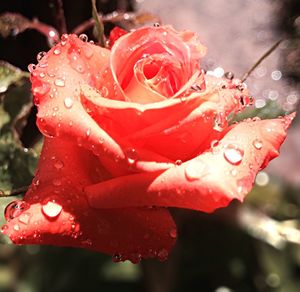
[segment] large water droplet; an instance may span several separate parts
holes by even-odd
[[[49,201],[44,205],[42,206],[42,210],[45,215],[50,218],[55,218],[60,214],[62,210],[62,206],[59,204],[53,201]]]
[[[55,83],[56,86],[63,87],[65,86],[65,82],[64,79],[61,78],[57,78],[54,83]]]
[[[253,141],[253,145],[257,150],[261,150],[263,145],[262,141],[260,139],[256,139]]]
[[[5,207],[4,215],[7,221],[9,221],[19,216],[26,210],[30,207],[29,206],[26,202],[19,200],[17,200],[13,201]]]
[[[224,158],[231,164],[235,165],[239,165],[242,161],[244,155],[244,151],[240,149],[235,145],[231,144],[230,144],[226,146],[224,150]]]
[[[206,174],[208,170],[207,167],[206,163],[199,159],[197,159],[188,163],[185,169],[185,174],[188,180],[195,180],[199,179]]]
[[[74,102],[72,98],[68,97],[67,96],[64,100],[64,104],[67,109],[73,108],[72,107]]]

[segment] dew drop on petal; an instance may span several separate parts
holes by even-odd
[[[135,164],[138,159],[138,155],[137,151],[133,148],[129,148],[125,150],[125,154],[128,164],[131,165]]]
[[[120,254],[114,254],[112,257],[112,261],[116,263],[122,261],[122,255]]]
[[[52,182],[54,186],[60,186],[62,182],[61,181],[60,179],[56,178],[55,180],[54,178]]]
[[[244,151],[240,149],[235,145],[231,144],[230,144],[226,146],[224,150],[224,157],[230,164],[235,165],[239,165],[242,161],[244,155]]]
[[[57,49],[54,49],[53,53],[56,55],[59,55],[61,52],[59,48],[55,48]]]
[[[31,214],[29,213],[23,213],[19,216],[18,220],[22,223],[26,225],[29,223],[31,216]]]
[[[253,141],[253,145],[257,150],[261,150],[263,145],[262,141],[258,139],[256,139]]]
[[[207,165],[202,160],[198,159],[188,163],[185,169],[185,174],[187,179],[193,181],[191,180],[195,180],[199,179],[206,174],[207,174]]]
[[[174,228],[172,228],[169,233],[170,237],[174,239],[177,238],[177,230]]]
[[[85,133],[87,138],[88,137],[91,135],[91,130],[92,129],[88,128]]]
[[[31,73],[36,69],[36,65],[34,64],[29,64],[28,67],[28,71]]]
[[[72,98],[68,97],[67,96],[64,100],[64,104],[67,109],[73,108],[72,107],[74,102]]]
[[[176,166],[180,166],[182,164],[182,160],[176,160],[175,163]]]
[[[15,231],[19,231],[20,230],[20,226],[17,224],[16,223],[13,227],[13,228]]]
[[[161,261],[165,261],[167,259],[168,255],[168,251],[165,249],[161,249],[157,254],[159,260]]]
[[[88,36],[85,34],[80,34],[79,37],[80,40],[84,42],[87,42],[88,40]]]
[[[60,214],[62,210],[62,206],[61,205],[57,203],[52,201],[48,201],[45,205],[42,206],[42,210],[45,215],[50,218],[55,218]]]
[[[17,200],[13,201],[5,207],[4,215],[7,221],[9,221],[19,216],[26,210],[30,207],[29,206],[26,202],[19,200]]]
[[[230,172],[233,177],[235,177],[237,174],[237,170],[236,169],[232,169]]]
[[[64,167],[64,163],[60,160],[56,160],[54,163],[54,167],[58,170],[62,169]]]
[[[38,53],[37,56],[37,61],[39,62],[46,54],[46,52],[42,51]]]
[[[61,78],[57,78],[54,83],[56,86],[63,87],[65,86],[65,81]]]

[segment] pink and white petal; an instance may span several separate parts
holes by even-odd
[[[265,167],[270,160],[278,155],[279,148],[286,136],[286,131],[295,115],[271,120],[247,121],[234,125],[217,145],[211,151],[206,152],[191,160],[163,172],[138,174],[119,178],[86,187],[85,192],[90,204],[98,208],[117,208],[121,202],[126,202],[126,206],[157,206],[187,208],[207,212],[211,212],[218,208],[226,206],[233,199],[243,200],[245,196],[251,189],[258,171]]]

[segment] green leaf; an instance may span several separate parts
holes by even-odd
[[[2,72],[1,79],[0,83],[3,89],[6,88],[5,92],[1,93],[0,106],[0,137],[8,133],[13,133],[17,140],[24,125],[24,118],[26,118],[30,111],[32,107],[32,102],[31,87],[29,79],[26,77],[27,73],[23,72],[16,68],[10,65],[6,64],[0,68],[0,72]]]
[[[0,141],[0,188],[3,192],[7,192],[17,188],[25,186],[30,184],[34,174],[36,167],[38,158],[38,154],[32,149],[24,148],[16,143],[11,137],[3,137]]]
[[[1,61],[0,59],[0,93],[2,93],[6,91],[10,85],[11,85],[18,82],[19,81],[24,77],[29,77],[29,74],[26,72],[21,71],[20,69],[4,61]]]
[[[250,118],[258,117],[262,119],[270,119],[285,115],[286,113],[280,106],[277,101],[267,101],[266,105],[264,107],[260,108],[247,108],[242,112],[238,114],[237,114],[233,117],[232,122],[239,122],[245,119]]]

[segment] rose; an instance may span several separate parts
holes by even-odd
[[[176,229],[167,207],[187,208],[209,212],[226,205],[234,198],[242,200],[251,189],[256,173],[277,155],[293,116],[268,120],[251,119],[229,126],[226,119],[229,114],[242,110],[249,102],[248,92],[238,79],[230,80],[204,75],[199,66],[199,60],[206,52],[193,32],[177,32],[170,27],[147,27],[136,30],[117,39],[110,50],[85,42],[73,35],[63,35],[61,42],[40,59],[36,68],[31,68],[32,89],[35,103],[38,107],[37,124],[45,136],[45,140],[37,172],[30,188],[22,202],[15,202],[7,207],[6,214],[8,221],[3,230],[16,244],[48,244],[81,247],[114,254],[116,260],[125,259],[137,261],[142,257],[166,257],[176,238]]]

